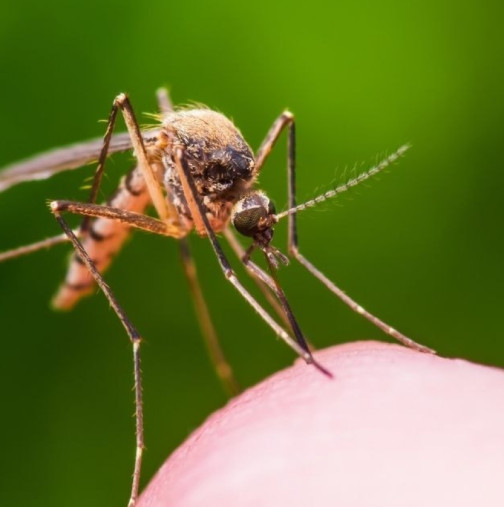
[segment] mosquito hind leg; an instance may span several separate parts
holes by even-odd
[[[314,276],[354,311],[361,315],[387,334],[406,346],[419,351],[429,353],[435,353],[435,351],[414,341],[366,310],[331,281],[299,252],[298,244],[297,221],[297,215],[294,213],[288,215],[288,249],[290,254]],[[289,202],[288,207],[292,208],[296,206],[295,153],[295,126],[294,117],[289,114],[286,118],[285,113],[275,123],[280,127],[274,132],[278,132],[277,136],[272,139],[263,149],[264,153],[268,153],[268,149],[276,139],[283,128],[288,127],[288,198]]]
[[[134,379],[135,407],[136,429],[136,448],[131,493],[128,507],[134,507],[138,496],[142,457],[144,448],[143,417],[142,380],[140,362],[140,347],[142,339],[140,335],[118,302],[107,283],[105,281],[93,262],[72,230],[55,207],[52,207],[53,214],[74,248],[76,253],[89,270],[106,297],[125,329],[132,345],[133,353]]]

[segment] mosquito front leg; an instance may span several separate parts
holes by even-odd
[[[224,235],[236,255],[246,268],[248,273],[254,281],[276,313],[287,327],[293,331],[290,320],[285,308],[279,303],[278,294],[278,288],[272,276],[267,273],[251,260],[249,256],[230,227],[224,229]],[[304,334],[303,340],[312,352],[315,348],[309,339]],[[280,290],[283,291],[280,286]]]
[[[71,201],[59,200],[50,202],[50,208],[53,213],[69,212],[75,214],[88,217],[100,218],[104,218],[125,224],[129,226],[159,235],[173,236],[171,228],[163,221],[138,213],[105,205],[100,205]],[[181,231],[178,231],[176,237],[180,237]]]
[[[131,493],[128,507],[134,507],[138,496],[142,457],[144,446],[143,421],[142,381],[140,363],[140,346],[142,339],[140,335],[116,299],[110,288],[97,269],[95,265],[74,233],[60,214],[60,211],[56,205],[52,205],[51,209],[57,221],[64,232],[71,242],[77,254],[81,260],[86,266],[103,292],[124,327],[132,345],[133,353],[134,379],[135,406],[136,428],[136,449]]]
[[[209,222],[199,197],[187,163],[183,155],[183,151],[181,147],[175,147],[174,152],[176,166],[178,175],[183,186],[187,201],[190,207],[193,220],[196,215],[202,224],[209,239],[216,255],[222,271],[225,277],[279,337],[302,358],[308,363],[315,366],[323,373],[332,378],[332,374],[316,361],[310,352],[306,350],[300,345],[281,327],[274,320],[245,288],[239,281],[231,267],[223,251]]]
[[[263,294],[268,302],[275,312],[282,320],[285,325],[289,328],[290,324],[285,314],[285,313],[272,292],[273,281],[270,276],[254,264],[254,267],[260,270],[263,275],[259,277],[255,269],[250,266],[254,263],[247,262],[245,265],[247,272]],[[234,252],[240,261],[241,261],[245,258],[246,252],[231,228],[229,226],[222,232]],[[269,283],[264,281],[262,277],[269,279]]]
[[[162,192],[160,184],[153,171],[148,159],[140,129],[130,102],[126,94],[122,93],[117,96],[114,101],[114,106],[121,109],[134,149],[138,164],[146,183],[150,197],[160,219],[172,225],[176,228],[178,224],[177,222],[178,214],[172,203],[166,199]]]
[[[423,352],[434,353],[432,349],[417,343],[366,310],[331,281],[300,253],[298,247],[297,222],[297,216],[295,212],[288,215],[288,249],[290,254],[294,257],[314,276],[318,279],[331,291],[354,311],[361,315],[387,334],[410,348]],[[284,113],[275,123],[262,146],[260,152],[267,154],[278,137],[281,130],[287,126],[289,127],[288,144],[288,190],[289,208],[294,208],[296,204],[295,153],[295,128],[294,117],[289,113]]]

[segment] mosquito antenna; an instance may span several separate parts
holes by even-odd
[[[398,149],[393,153],[368,170],[340,185],[316,197],[294,207],[277,214],[276,219],[277,221],[289,215],[297,213],[332,198],[367,180],[385,169],[397,160],[410,148],[410,144],[405,144]]]

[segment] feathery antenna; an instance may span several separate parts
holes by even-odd
[[[334,197],[346,191],[362,182],[367,180],[382,171],[393,163],[398,159],[411,147],[409,144],[405,144],[367,171],[362,173],[356,177],[348,180],[347,182],[316,197],[294,207],[277,214],[275,219],[279,220],[291,214],[297,213],[305,209],[316,206],[318,204]]]

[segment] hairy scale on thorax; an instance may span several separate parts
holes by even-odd
[[[189,230],[192,224],[192,219],[176,169],[173,157],[173,149],[176,143],[181,145],[197,189],[213,229],[219,233],[227,225],[233,204],[246,193],[255,180],[254,166],[255,162],[253,152],[239,131],[231,121],[221,114],[207,109],[190,109],[170,113],[164,117],[162,124],[163,128],[156,143],[148,150],[150,161],[167,193],[167,197],[175,206],[181,219]]]

